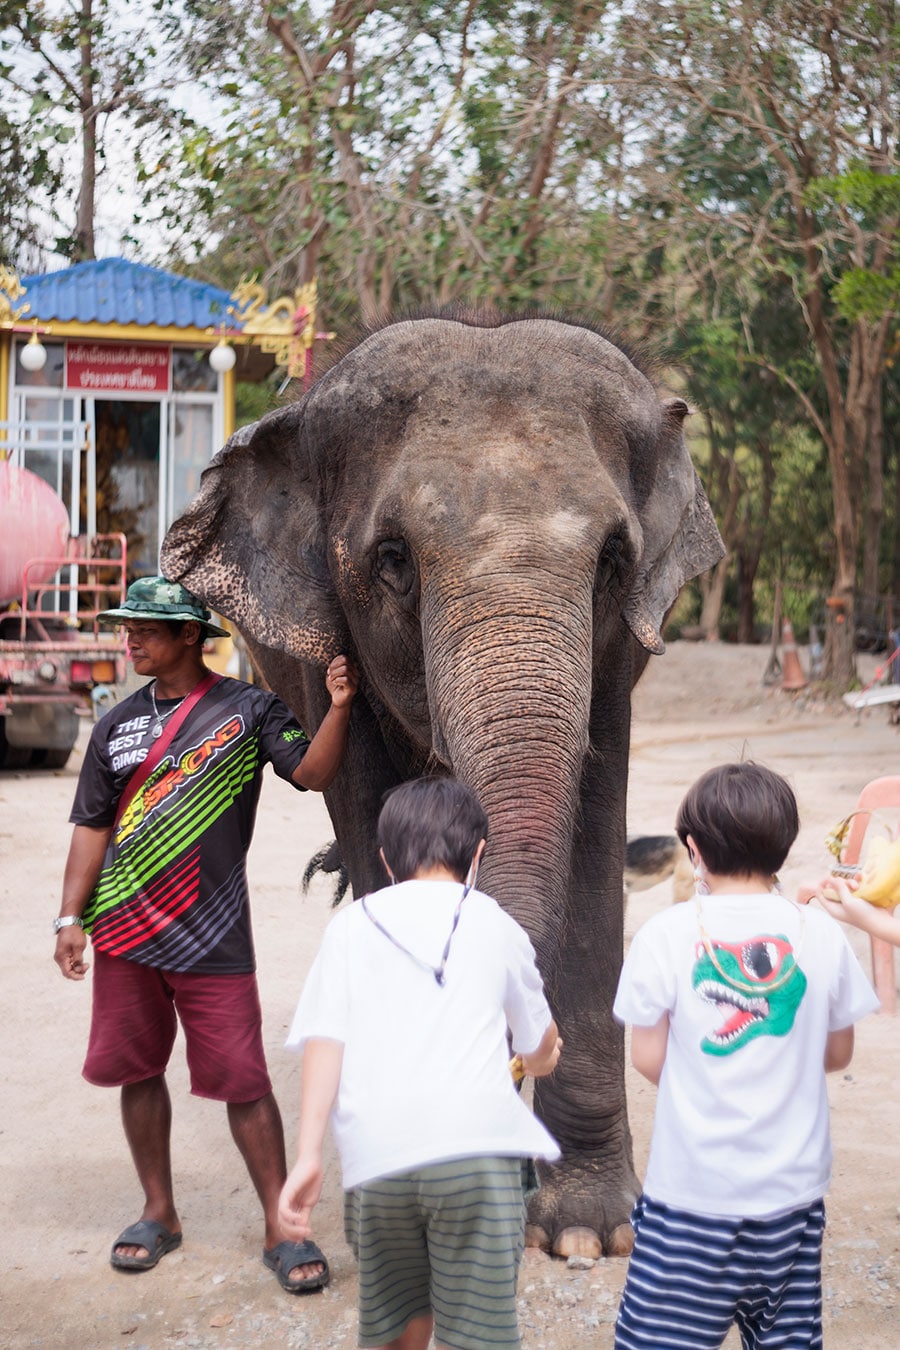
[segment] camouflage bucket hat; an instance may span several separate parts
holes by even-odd
[[[227,630],[212,623],[210,611],[198,598],[177,582],[172,582],[161,576],[139,578],[127,588],[125,599],[121,607],[100,612],[96,618],[123,621],[195,621],[201,624],[208,636],[219,637],[231,636]]]

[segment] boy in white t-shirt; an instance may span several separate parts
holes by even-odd
[[[448,778],[409,781],[389,794],[378,821],[378,841],[392,885],[357,902],[333,919],[305,984],[287,1043],[304,1049],[298,1157],[282,1191],[279,1218],[294,1241],[310,1237],[310,1214],[322,1191],[322,1144],[329,1115],[342,1162],[346,1233],[359,1259],[359,1345],[424,1350],[434,1329],[438,1347],[519,1347],[515,1286],[524,1237],[523,1161],[560,1156],[555,1141],[519,1098],[510,1075],[508,1032],[527,1072],[538,1077],[554,1070],[561,1046],[527,934],[494,900],[473,888],[487,833],[486,815],[469,788]]]
[[[634,1211],[635,1242],[616,1325],[616,1350],[715,1350],[736,1322],[745,1347],[822,1346],[821,1247],[831,1162],[826,1072],[846,1068],[853,1054],[854,1022],[879,1006],[838,924],[782,896],[775,879],[799,830],[795,796],[783,777],[747,762],[714,768],[697,780],[680,807],[676,828],[694,863],[697,886],[693,899],[652,917],[634,937],[623,967],[613,1013],[632,1027],[631,1058],[637,1070],[660,1087],[644,1190]]]

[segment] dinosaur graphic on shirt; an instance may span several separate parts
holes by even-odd
[[[735,943],[710,940],[698,942],[691,980],[696,995],[718,1008],[724,1019],[718,1028],[702,1040],[701,1049],[707,1054],[719,1056],[729,1055],[760,1035],[783,1036],[790,1031],[807,986],[807,978],[797,963],[792,946],[784,935],[761,935]]]

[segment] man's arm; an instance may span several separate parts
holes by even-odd
[[[631,1035],[631,1061],[636,1070],[653,1083],[658,1085],[666,1055],[669,1026],[668,1014],[664,1014],[657,1023],[650,1027],[633,1025]]]
[[[340,655],[331,662],[326,673],[326,686],[331,696],[331,705],[302,759],[292,775],[293,781],[300,786],[323,792],[331,785],[338,771],[346,749],[352,701],[357,691],[359,678],[356,668],[346,656]]]
[[[294,1241],[303,1241],[310,1237],[312,1231],[310,1221],[311,1211],[320,1198],[323,1178],[322,1150],[327,1123],[337,1095],[340,1080],[344,1047],[341,1042],[322,1038],[311,1038],[304,1046],[301,1076],[301,1101],[297,1159],[285,1182],[280,1195],[278,1213],[281,1226],[287,1237]]]
[[[75,825],[64,871],[63,889],[60,916],[81,916],[100,873],[113,826],[99,827]],[[71,925],[61,929],[57,935],[54,958],[65,978],[82,981],[88,966],[83,957],[87,939],[80,925]]]

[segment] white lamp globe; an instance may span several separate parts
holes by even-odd
[[[222,337],[209,354],[209,364],[218,375],[225,373],[234,367],[236,360],[236,354],[233,347],[227,344]]]
[[[44,368],[47,360],[47,350],[39,340],[35,332],[20,351],[19,357],[22,367],[29,372],[37,372]]]

